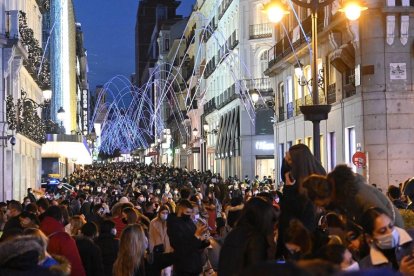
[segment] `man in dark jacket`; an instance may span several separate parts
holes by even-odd
[[[3,239],[9,235],[11,235],[13,232],[23,230],[23,228],[20,223],[19,217],[22,212],[23,211],[22,206],[19,202],[15,200],[12,200],[8,202],[7,209],[7,213],[9,218],[4,227],[3,231],[3,235],[4,235]]]
[[[119,248],[119,240],[115,239],[116,234],[116,230],[115,223],[111,220],[104,220],[100,225],[100,232],[99,237],[95,239],[95,244],[101,249],[104,273],[103,275],[108,276],[112,276],[112,272],[113,264],[116,260]]]
[[[81,203],[80,214],[84,215],[87,221],[90,221],[91,213],[91,204],[85,199],[87,199],[86,194],[81,194],[79,197],[80,205]]]
[[[97,234],[97,228],[95,224],[90,221],[82,226],[81,231],[81,235],[76,237],[76,242],[83,265],[87,276],[94,276],[94,275],[98,276],[103,275],[104,270],[103,269],[103,264],[101,251],[99,247],[94,243],[93,239]]]
[[[177,207],[177,217],[169,216],[167,223],[167,233],[170,239],[171,246],[174,248],[175,256],[174,267],[174,271],[177,275],[184,276],[194,276],[199,275],[202,271],[203,264],[202,261],[202,252],[209,244],[208,240],[203,240],[203,235],[208,229],[207,225],[202,225],[196,226],[193,222],[191,218],[193,211],[193,207],[190,201],[182,199]]]

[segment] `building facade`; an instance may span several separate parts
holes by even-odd
[[[348,21],[343,14],[338,12],[339,2],[335,1],[332,5],[318,13],[318,26],[319,54],[318,59],[319,79],[324,81],[318,92],[320,102],[333,105],[327,121],[321,121],[321,162],[328,171],[334,168],[337,164],[346,163],[367,177],[370,183],[375,183],[384,189],[390,184],[397,185],[412,176],[414,160],[411,151],[414,141],[410,138],[414,126],[411,122],[414,118],[412,107],[414,103],[412,82],[413,76],[412,62],[413,58],[413,19],[409,12],[413,10],[412,1],[367,1],[368,8],[357,21]],[[269,62],[266,74],[270,76],[276,92],[275,95],[277,122],[275,129],[276,151],[276,168],[280,168],[281,160],[290,146],[299,143],[305,143],[312,149],[313,142],[311,122],[305,122],[298,106],[312,104],[311,88],[305,83],[311,79],[309,49],[304,36],[310,36],[311,28],[311,18],[308,10],[293,6],[302,23],[303,30],[299,28],[293,13],[282,21],[287,31],[280,25],[276,27],[276,42],[268,54]],[[364,151],[368,157],[366,167],[358,168],[353,165],[352,156],[357,151]],[[298,60],[303,64],[303,71],[295,75]],[[374,29],[368,26],[379,26]]]
[[[0,11],[2,15],[0,25],[2,35],[1,44],[1,78],[0,87],[1,93],[0,100],[1,127],[0,174],[1,178],[0,197],[2,201],[13,199],[21,200],[27,192],[27,188],[38,188],[40,184],[41,170],[41,146],[45,138],[45,133],[40,119],[41,111],[37,105],[43,102],[43,91],[50,89],[50,82],[48,62],[41,59],[43,52],[41,47],[42,35],[42,16],[48,7],[46,1],[0,1]]]

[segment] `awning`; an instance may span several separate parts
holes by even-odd
[[[48,135],[46,143],[42,147],[41,154],[42,158],[67,158],[73,161],[77,164],[92,164],[92,158],[90,154],[89,150],[82,136],[76,135],[52,134],[54,135]]]

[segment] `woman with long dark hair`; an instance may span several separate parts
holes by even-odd
[[[285,161],[286,163],[284,169],[285,185],[283,191],[283,195],[280,200],[281,214],[279,228],[278,251],[278,255],[285,255],[288,253],[283,245],[283,236],[292,219],[297,219],[311,232],[316,229],[317,223],[315,209],[311,201],[304,194],[302,185],[304,180],[311,174],[326,175],[326,172],[319,161],[315,158],[308,147],[303,144],[298,144],[293,146],[292,146],[286,154]]]
[[[234,229],[227,235],[220,253],[219,266],[219,275],[227,276],[238,275],[245,269],[250,266],[266,260],[274,259],[274,250],[275,246],[274,239],[274,233],[278,220],[278,212],[272,204],[262,197],[254,197],[245,204],[241,215]]]

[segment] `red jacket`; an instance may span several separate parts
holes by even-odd
[[[45,217],[40,224],[40,228],[43,232],[49,238],[49,242],[47,250],[50,254],[60,255],[65,257],[70,263],[72,268],[70,276],[86,276],[82,263],[75,240],[67,233],[66,233],[62,224],[55,219],[51,217]]]

